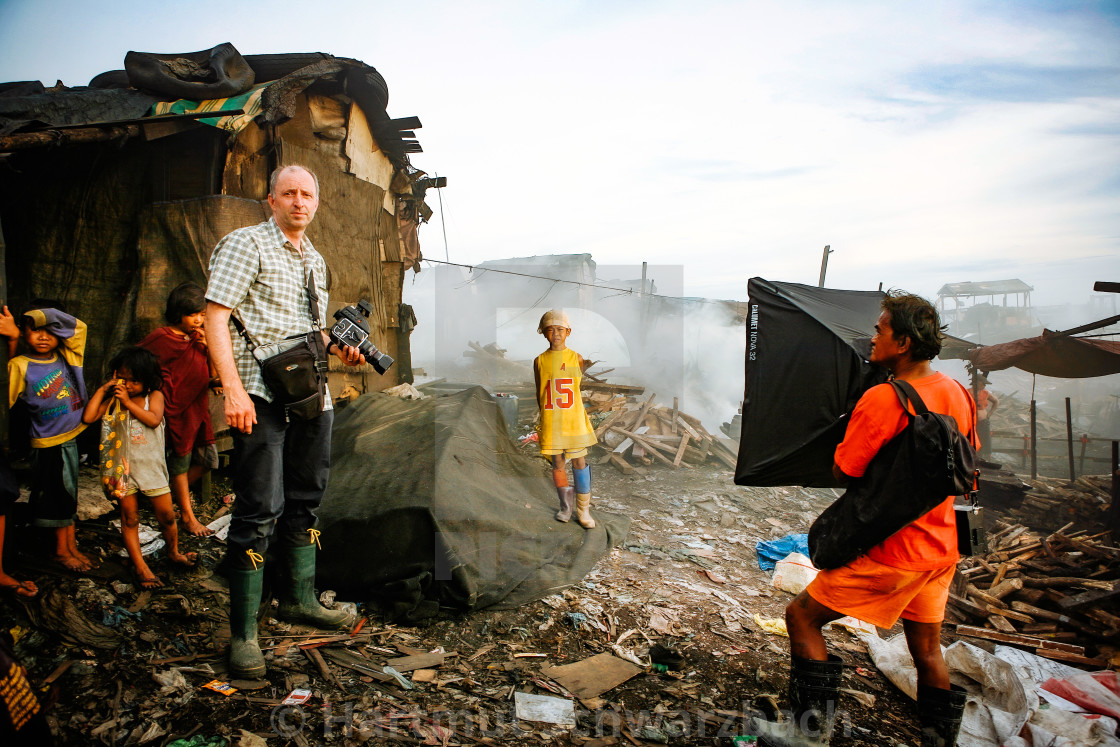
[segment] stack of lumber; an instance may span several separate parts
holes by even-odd
[[[1104,667],[1108,661],[1088,655],[1101,643],[1115,643],[1120,633],[1120,549],[1106,544],[1108,533],[1090,535],[1084,531],[1070,531],[1071,523],[1050,534],[1040,534],[1021,524],[997,522],[989,536],[989,554],[963,559],[952,584],[946,613],[948,621],[957,622],[956,634],[1030,648],[1038,655],[1067,662]]]
[[[1069,522],[1078,527],[1107,525],[1107,514],[1112,499],[1110,493],[1111,477],[1103,476],[1082,476],[1072,482],[1066,479],[1039,477],[1033,481],[1033,487],[1026,492],[1016,511],[1022,521],[1031,526],[1046,529],[1052,529]]]
[[[637,396],[644,393],[644,387],[632,385],[615,384],[606,381],[603,377],[616,369],[611,368],[592,373],[591,369],[597,362],[592,361],[587,364],[581,384],[581,390],[586,400],[590,395],[593,399],[597,396],[601,402],[604,397],[608,400],[615,400],[619,394],[625,401],[625,396]]]
[[[652,394],[642,402],[631,402],[623,395],[616,395],[606,400],[597,400],[594,390],[589,399],[589,408],[595,408],[592,412],[609,413],[597,424],[596,435],[602,444],[613,451],[604,461],[612,464],[625,474],[631,474],[635,464],[648,465],[657,462],[675,469],[710,463],[719,464],[734,470],[737,456],[720,438],[714,437],[704,429],[699,419],[680,411],[676,397],[672,408],[653,404],[657,394]]]

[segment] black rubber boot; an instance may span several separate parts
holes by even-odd
[[[792,656],[789,688],[792,716],[790,720],[777,723],[752,718],[751,727],[761,743],[775,747],[812,747],[828,745],[836,715],[837,703],[842,677],[842,662],[839,656],[830,655],[827,661],[815,661]]]
[[[343,610],[328,610],[319,603],[314,590],[314,582],[316,562],[316,544],[308,544],[294,547],[286,547],[284,551],[289,573],[289,582],[283,589],[280,597],[277,617],[283,621],[300,623],[326,629],[334,629],[348,627],[356,621],[354,615]]]
[[[967,692],[962,688],[953,684],[949,690],[919,685],[918,689],[917,708],[921,730],[921,747],[953,747],[956,743],[967,699]]]
[[[230,591],[230,612],[229,617],[231,633],[229,662],[231,679],[243,679],[252,680],[264,678],[267,666],[258,644],[257,633],[257,614],[261,601],[264,572],[263,565],[255,569],[230,569],[227,573]]]

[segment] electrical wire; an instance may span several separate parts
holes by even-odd
[[[724,306],[729,302],[715,299],[694,298],[675,296],[653,293],[642,294],[632,288],[622,288],[586,282],[530,274],[498,269],[490,267],[482,268],[467,264],[423,258],[421,262],[426,262],[464,268],[472,271],[491,272],[550,281],[554,283],[565,283],[583,287],[617,291],[617,295],[636,295],[669,300],[696,303],[706,303]],[[463,284],[473,282],[477,279],[470,279]],[[730,303],[740,303],[734,301]]]

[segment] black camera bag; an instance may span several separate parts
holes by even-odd
[[[315,289],[313,271],[309,271],[306,286],[313,328],[310,332],[285,339],[298,340],[296,344],[278,353],[258,361],[264,382],[276,401],[284,405],[288,419],[310,420],[319,416],[324,410],[326,390],[327,355],[320,330],[317,293]],[[235,325],[249,345],[251,351],[258,348],[239,319],[233,316]]]
[[[275,401],[283,403],[289,419],[311,420],[323,412],[325,389],[319,357],[314,350],[312,336],[322,336],[317,328],[302,336],[298,344],[259,362],[264,382],[273,395]]]
[[[958,430],[956,422],[951,416],[930,412],[912,386],[906,382],[891,380],[892,385],[909,420],[906,428],[883,446],[871,461],[862,477],[852,479],[846,492],[821,513],[811,526],[808,539],[811,560],[816,567],[823,569],[837,568],[850,562],[943,502],[950,495],[973,495],[976,491],[978,458],[971,441]],[[911,414],[907,405],[908,398],[916,414]]]

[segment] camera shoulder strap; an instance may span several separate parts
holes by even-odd
[[[317,371],[325,372],[328,368],[328,354],[321,330],[317,291],[314,282],[314,271],[309,269],[306,287],[312,321],[313,329],[308,335],[310,345],[315,354]]]

